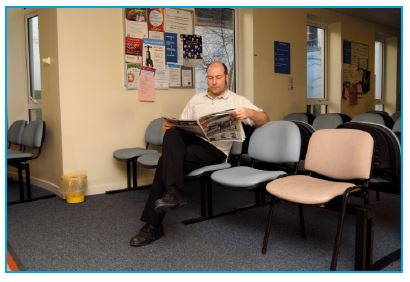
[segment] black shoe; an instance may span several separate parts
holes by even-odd
[[[162,225],[156,226],[146,223],[140,230],[138,234],[131,238],[130,242],[130,246],[137,247],[144,246],[149,244],[157,240],[162,237],[164,233]]]
[[[180,200],[181,196],[178,192],[173,192],[171,193],[165,193],[162,198],[159,199],[155,201],[154,205],[154,209],[156,213],[162,213],[172,209],[174,209],[182,205],[186,204],[186,202]]]

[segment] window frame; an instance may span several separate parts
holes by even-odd
[[[37,17],[38,19],[38,24],[39,26],[40,19],[38,11],[34,10],[35,11],[31,11],[24,16],[25,40],[26,69],[27,87],[27,108],[29,120],[38,119],[42,117],[41,102],[41,98],[35,98],[34,93],[34,73],[33,71],[34,67],[32,64],[32,47],[31,43],[32,35],[30,28],[30,19]],[[40,75],[39,73],[40,79],[41,84],[41,56],[39,53]]]
[[[238,49],[238,36],[239,34],[237,29],[239,25],[238,24],[238,12],[236,8],[235,8],[204,7],[204,8],[209,9],[227,9],[232,10],[234,19],[233,19],[232,23],[233,33],[234,38],[233,41],[233,63],[232,65],[233,77],[230,76],[230,83],[232,86],[232,90],[229,86],[228,89],[234,92],[238,91],[238,61],[237,54],[239,54]],[[196,83],[197,83],[198,79],[196,77],[195,90],[196,91],[198,91]],[[194,31],[197,26],[196,23],[197,23],[195,18],[194,23]],[[194,71],[196,74],[196,71],[194,67]],[[196,9],[200,9],[202,8],[198,8]],[[204,25],[200,25],[198,26],[202,26]],[[232,80],[234,80],[233,82],[232,84]]]
[[[376,98],[376,78],[374,84],[375,84],[374,97],[374,109],[379,111],[383,111],[384,110],[385,96],[385,88],[384,90],[385,84],[385,40],[376,36],[374,44],[375,43],[376,45],[376,42],[380,42],[382,47],[381,50],[381,75],[380,94],[380,98]],[[376,49],[374,45],[375,50],[374,54],[376,57]],[[375,75],[376,76],[376,72]]]
[[[307,98],[307,88],[306,91],[306,98],[307,103],[306,108],[309,113],[315,114],[315,107],[320,106],[320,113],[327,113],[328,109],[328,74],[327,76],[328,67],[327,62],[328,64],[328,29],[327,25],[319,21],[312,19],[309,16],[305,27],[311,26],[325,30],[324,31],[324,53],[323,58],[324,62],[323,63],[324,67],[323,74],[324,78],[323,79],[323,98]],[[308,75],[307,70],[307,64],[306,67],[306,79]],[[307,49],[306,51],[306,63],[307,61]],[[307,33],[305,42],[307,42]]]

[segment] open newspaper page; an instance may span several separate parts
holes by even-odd
[[[244,129],[243,131],[242,123],[234,118],[231,114],[234,110],[228,110],[224,111],[215,113],[201,117],[198,121],[196,120],[181,120],[173,118],[163,117],[166,121],[174,126],[186,131],[207,139],[210,141],[243,141],[245,138]]]
[[[244,141],[245,137],[244,131],[242,125],[240,121],[235,119],[231,114],[234,110],[232,109],[207,115],[200,118],[199,122],[205,134],[210,141]]]
[[[198,121],[194,120],[179,120],[174,118],[170,118],[164,117],[165,120],[169,123],[176,127],[181,128],[181,129],[186,131],[197,135],[203,137],[207,139],[207,138],[199,124]]]

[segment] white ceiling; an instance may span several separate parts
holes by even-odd
[[[390,27],[397,29],[401,28],[401,8],[331,8],[332,11],[364,19],[365,20],[373,22]]]

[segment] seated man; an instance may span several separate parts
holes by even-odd
[[[209,142],[195,135],[187,134],[181,130],[174,128],[168,123],[164,123],[163,128],[165,132],[162,149],[162,156],[159,161],[154,178],[153,184],[142,215],[141,220],[146,223],[140,230],[138,234],[131,238],[130,245],[137,247],[146,245],[164,236],[163,228],[161,224],[167,210],[173,209],[181,205],[181,192],[184,182],[184,175],[194,170],[204,166],[223,162],[228,156],[232,143],[228,141],[217,141]],[[228,90],[228,70],[223,62],[213,62],[208,67],[207,71],[208,91],[192,97],[183,110],[180,119],[195,119],[208,114],[235,108],[234,117],[248,124],[258,126],[266,123],[269,119],[268,115],[245,98]]]

